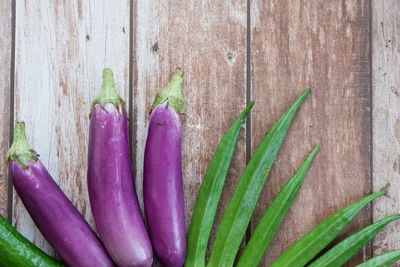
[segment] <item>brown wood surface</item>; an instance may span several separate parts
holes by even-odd
[[[399,212],[400,134],[400,72],[400,0],[349,0],[333,1],[323,0],[301,1],[280,0],[182,1],[98,1],[92,0],[72,2],[54,1],[15,1],[15,70],[12,65],[12,0],[0,1],[0,58],[3,66],[0,70],[0,152],[3,156],[9,145],[10,116],[26,121],[29,141],[39,153],[45,166],[89,222],[93,225],[86,189],[86,167],[89,105],[100,88],[102,68],[109,67],[114,71],[118,90],[125,98],[130,109],[132,149],[138,195],[142,201],[143,150],[146,138],[149,107],[157,91],[166,84],[175,68],[180,67],[185,72],[184,93],[187,109],[183,117],[183,160],[187,223],[189,223],[196,195],[207,166],[222,135],[250,98],[256,101],[247,130],[242,132],[218,213],[218,223],[245,164],[246,158],[255,148],[269,127],[303,90],[310,87],[314,90],[296,117],[267,182],[252,223],[254,227],[270,202],[316,144],[321,145],[321,149],[312,166],[299,195],[261,265],[266,266],[295,241],[330,214],[373,190],[388,189],[389,196],[376,201],[372,209],[364,209],[341,237],[351,233],[374,220]],[[0,161],[0,214],[6,214],[8,205],[13,205],[13,224],[29,239],[49,253],[54,253],[34,225],[14,191],[13,203],[7,203],[7,169],[5,163]],[[393,223],[375,239],[372,249],[370,245],[349,262],[350,267],[372,255],[400,248],[399,223]]]
[[[15,118],[26,122],[27,133],[30,143],[39,154],[43,163],[56,181],[89,223],[93,225],[87,191],[86,181],[89,110],[91,103],[100,90],[102,69],[108,67],[114,70],[117,89],[128,100],[129,62],[129,1],[108,2],[93,1],[16,1],[16,48],[15,62],[16,66],[15,77]],[[52,254],[53,250],[44,239],[33,223],[20,200],[15,192],[13,206],[13,222],[17,229],[41,248]]]
[[[373,0],[372,5],[372,81],[373,103],[373,185],[374,191],[384,189],[388,190],[388,196],[380,199],[373,205],[373,215],[374,221],[391,214],[400,214],[400,195],[399,195],[400,183],[400,97],[400,1],[394,0]],[[400,248],[400,222],[396,221],[384,229],[375,239],[373,243],[374,249],[374,256],[387,251]]]
[[[0,1],[0,61],[2,65],[0,69],[0,144],[0,155],[4,155],[6,152],[9,146],[10,130],[10,110],[12,110],[10,104],[10,83],[12,48],[12,3],[10,0]],[[4,156],[0,156],[0,214],[7,217],[8,207],[8,169]]]
[[[252,71],[251,98],[257,101],[252,116],[252,145],[254,149],[266,131],[277,118],[304,89],[313,88],[311,96],[305,103],[296,117],[267,182],[252,225],[256,224],[273,197],[296,170],[314,145],[322,145],[319,154],[312,165],[299,195],[265,257],[264,264],[269,264],[289,246],[330,214],[370,192],[370,121],[369,22],[370,11],[368,1],[288,1],[274,0],[268,1],[254,0],[251,6],[251,67]],[[370,223],[370,211],[365,208],[345,232],[350,233]],[[371,253],[366,249],[351,261],[351,265],[359,262]]]
[[[132,68],[133,88],[133,102],[132,113],[134,144],[135,160],[137,171],[137,189],[142,187],[142,175],[143,153],[147,132],[147,123],[149,108],[157,91],[165,85],[176,67],[180,67],[185,74],[184,89],[184,96],[186,104],[186,114],[182,116],[183,130],[183,167],[186,208],[186,219],[189,224],[196,195],[206,169],[218,142],[230,124],[245,106],[246,18],[246,0],[224,1],[208,1],[166,1],[161,4],[151,1],[138,1],[134,7],[134,26],[133,30],[134,42],[133,53],[134,63]],[[239,141],[235,158],[227,182],[223,199],[219,210],[226,206],[229,193],[245,162],[245,136],[243,131]],[[220,212],[217,221],[222,217]]]

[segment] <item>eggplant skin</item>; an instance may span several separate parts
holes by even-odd
[[[132,172],[128,135],[128,120],[125,110],[121,104],[117,108],[110,102],[103,105],[95,104],[92,111],[90,125],[88,179],[88,187],[91,206],[97,230],[107,250],[116,264],[122,267],[151,266],[153,257],[151,245],[137,200]]]
[[[144,159],[144,183],[143,188],[145,211],[150,233],[150,237],[156,254],[161,263],[169,267],[182,266],[184,262],[186,251],[186,236],[184,206],[182,174],[181,159],[181,125],[179,115],[167,102],[158,105],[152,110],[149,120],[149,126]]]
[[[44,236],[62,258],[69,266],[90,267],[96,266],[107,267],[114,265],[99,240],[84,219],[57,185],[39,160],[35,162],[28,161],[26,169],[10,159],[9,166],[13,184],[18,194],[35,223]]]

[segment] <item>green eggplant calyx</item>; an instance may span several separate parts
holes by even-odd
[[[156,96],[154,101],[151,107],[151,111],[158,105],[168,101],[169,106],[170,106],[178,113],[184,113],[184,102],[182,92],[182,85],[184,76],[182,71],[178,67],[173,74],[171,79],[167,86],[160,90],[160,91]]]
[[[17,163],[24,168],[28,168],[28,161],[35,162],[38,160],[38,155],[30,146],[27,141],[25,130],[25,122],[16,122],[14,129],[13,142],[10,148],[6,154],[7,161],[13,161]]]
[[[96,104],[103,106],[108,103],[110,103],[114,105],[118,112],[119,110],[119,105],[121,105],[122,104],[125,109],[125,103],[118,93],[115,88],[115,85],[113,73],[110,69],[107,68],[103,70],[102,79],[102,87],[100,92],[96,99],[93,101],[90,114],[92,113],[93,109]]]

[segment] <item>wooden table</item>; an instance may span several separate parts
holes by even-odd
[[[221,136],[248,101],[255,100],[256,104],[241,136],[220,207],[219,220],[240,174],[252,152],[270,126],[303,89],[310,87],[314,90],[295,119],[260,199],[252,224],[256,223],[274,196],[315,144],[321,145],[321,150],[313,164],[302,189],[264,261],[265,266],[292,243],[333,212],[372,191],[387,189],[389,193],[360,214],[344,234],[348,234],[380,218],[400,211],[400,17],[400,0],[293,1],[289,0],[171,1],[20,1],[2,0],[0,4],[0,109],[0,154],[4,155],[10,140],[10,129],[16,119],[25,121],[30,142],[41,156],[43,162],[58,183],[89,222],[93,224],[87,193],[86,176],[89,106],[100,88],[102,68],[109,67],[114,70],[118,89],[127,101],[131,122],[130,133],[138,194],[141,199],[142,163],[149,107],[156,91],[166,83],[175,67],[180,66],[185,74],[185,97],[188,109],[183,119],[183,148],[186,212],[189,221],[195,197],[207,165]],[[36,228],[9,183],[6,163],[2,162],[0,169],[1,214],[7,214],[19,231],[46,251],[53,252]],[[400,222],[390,225],[367,247],[352,260],[350,265],[377,254],[400,247]]]

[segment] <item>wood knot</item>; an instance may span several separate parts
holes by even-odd
[[[155,53],[157,53],[159,49],[159,45],[157,41],[153,44],[152,49],[152,51]]]

